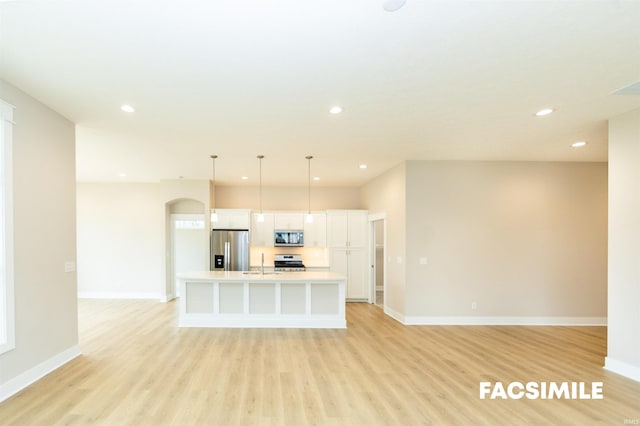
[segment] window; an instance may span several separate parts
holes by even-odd
[[[0,99],[0,354],[15,348],[14,305],[13,259],[13,215],[12,192],[13,188],[12,181],[12,145],[13,107]]]
[[[175,219],[175,229],[179,229],[198,230],[205,229],[205,224],[204,219]]]

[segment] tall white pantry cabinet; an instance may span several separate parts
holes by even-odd
[[[330,271],[347,275],[346,299],[352,301],[368,301],[369,297],[367,276],[368,266],[367,246],[368,234],[368,212],[364,210],[329,210],[327,214],[327,247],[329,251]]]

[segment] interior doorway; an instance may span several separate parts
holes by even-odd
[[[380,307],[384,308],[385,304],[386,280],[385,262],[386,224],[386,219],[384,215],[370,216],[371,254],[370,253],[371,262],[371,281],[370,302]]]
[[[165,302],[180,296],[175,276],[181,273],[193,271],[203,271],[208,270],[208,237],[206,217],[204,213],[204,205],[198,201],[190,200],[180,200],[169,204],[167,208],[168,212],[167,228],[168,243],[167,252]]]

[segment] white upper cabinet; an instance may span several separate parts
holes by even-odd
[[[367,244],[367,236],[368,212],[364,210],[336,210],[327,212],[327,247],[365,247]]]
[[[327,247],[346,247],[348,237],[347,230],[348,216],[346,211],[331,211],[327,213]]]
[[[310,224],[305,221],[304,226],[304,243],[305,247],[326,247],[327,243],[327,232],[326,213],[312,213],[313,220]]]
[[[240,209],[215,209],[218,216],[218,221],[210,223],[213,229],[250,229],[250,210]]]
[[[274,213],[274,229],[279,230],[304,230],[304,216],[302,212],[298,213]]]
[[[368,211],[352,211],[348,213],[348,247],[366,247],[368,239]]]
[[[274,247],[274,213],[264,213],[264,222],[257,222],[258,213],[253,212],[252,216],[251,237],[251,245],[263,247]]]

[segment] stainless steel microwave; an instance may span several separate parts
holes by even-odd
[[[274,246],[279,247],[304,247],[304,232],[301,230],[275,230],[274,235]]]

